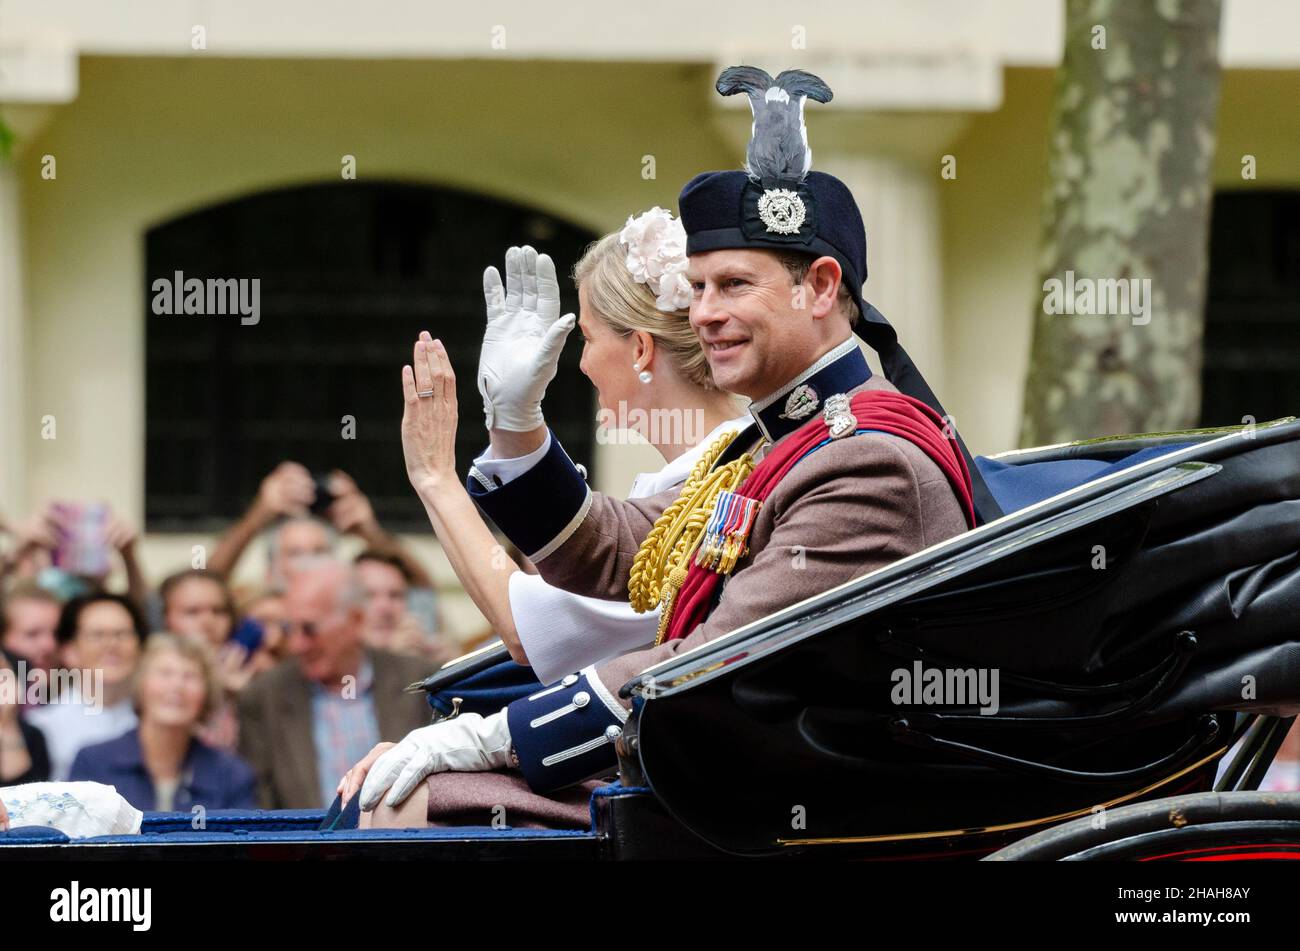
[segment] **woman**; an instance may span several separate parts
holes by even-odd
[[[682,483],[706,446],[724,429],[744,426],[732,397],[714,386],[698,341],[688,322],[689,286],[665,288],[671,270],[660,281],[628,268],[627,260],[650,260],[661,246],[685,248],[680,223],[657,207],[592,245],[574,268],[580,307],[579,327],[584,343],[580,368],[596,388],[602,418],[626,419],[667,461],[661,471],[637,476],[631,497],[654,495]],[[454,418],[444,419],[409,403],[402,429],[408,474],[419,490],[434,529],[461,581],[518,663],[529,665],[545,684],[611,655],[652,642],[657,626],[656,613],[636,614],[623,603],[578,597],[555,588],[511,562],[503,566],[498,543],[454,472]],[[481,479],[494,475],[494,460],[487,456],[477,459],[473,472]],[[416,360],[427,360],[435,345],[426,332],[416,344]],[[544,271],[544,255],[535,257],[539,278]],[[666,415],[682,425],[656,425]],[[485,286],[491,287],[495,268],[490,268]],[[517,254],[536,255],[527,247]]]
[[[12,702],[6,702],[5,690],[0,689],[0,787],[48,781],[50,771],[50,763],[44,736],[40,730],[20,717],[19,705],[26,696],[27,684],[18,677],[20,666],[16,659],[0,646],[0,679],[8,679],[12,685]]]
[[[685,278],[685,235],[679,222],[663,209],[654,208],[591,245],[573,270],[580,306],[579,326],[584,343],[580,368],[596,388],[602,419],[625,420],[667,460],[663,469],[636,477],[630,498],[650,496],[682,484],[708,445],[724,432],[748,425],[732,396],[716,388],[688,317],[691,289]],[[436,534],[460,580],[517,662],[531,666],[541,683],[548,683],[599,660],[653,642],[658,626],[658,611],[636,614],[627,603],[582,597],[557,589],[508,560],[502,569],[502,550],[455,473],[454,447],[456,415],[452,404],[440,412],[416,397],[414,370],[409,366],[402,371],[406,405],[402,432],[408,475],[422,498]],[[502,300],[519,299],[518,274],[536,273],[539,285],[554,280],[550,259],[524,247],[507,252],[508,292],[503,299],[495,267],[484,274],[489,316]],[[379,755],[395,744],[380,744],[339,783],[339,792],[350,799]],[[416,363],[447,358],[440,344],[424,332],[413,350]],[[487,454],[475,461],[474,478],[489,479],[496,475],[494,461]],[[535,298],[547,289],[533,285]]]
[[[252,769],[238,757],[206,744],[196,737],[197,728],[209,715],[221,691],[207,646],[195,639],[169,634],[151,635],[140,662],[134,685],[134,702],[139,721],[138,726],[118,738],[83,749],[74,761],[69,778],[73,781],[92,781],[111,785],[136,808],[147,811],[186,811],[197,805],[207,809],[253,808],[256,804],[256,781]]]

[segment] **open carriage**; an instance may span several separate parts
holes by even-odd
[[[211,813],[198,831],[190,814],[148,814],[141,835],[69,841],[61,833],[21,828],[0,835],[0,858],[588,858],[768,856],[1071,858],[1087,857],[1300,856],[1300,794],[1254,794],[1300,705],[1300,422],[1290,418],[1260,425],[1089,440],[980,458],[980,471],[1008,515],[682,654],[625,685],[635,708],[619,743],[620,778],[592,795],[590,829],[573,831],[459,827],[413,831],[346,829],[346,812]],[[450,664],[429,681],[435,703],[475,690],[475,679],[504,661],[503,649],[486,648]],[[1222,758],[1240,740],[1240,750],[1214,786]]]

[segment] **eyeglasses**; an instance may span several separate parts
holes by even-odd
[[[300,632],[309,639],[315,639],[318,635],[322,626],[331,622],[347,613],[345,609],[337,609],[322,622],[307,621],[303,622],[298,622],[286,620],[279,624],[287,640],[296,632]]]
[[[119,628],[117,629],[97,629],[79,630],[76,635],[78,639],[97,644],[115,640],[133,640],[137,638],[136,632],[129,628]]]
[[[310,639],[315,639],[318,632],[317,625],[313,622],[295,622],[285,621],[278,624],[285,638],[290,638],[297,632]]]

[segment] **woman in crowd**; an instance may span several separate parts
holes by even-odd
[[[133,698],[139,724],[118,738],[83,749],[72,766],[70,780],[110,784],[136,808],[147,811],[187,811],[198,805],[208,809],[254,808],[256,801],[256,783],[252,769],[240,758],[203,742],[196,735],[199,725],[208,718],[221,691],[207,645],[196,639],[169,634],[155,634],[149,638],[134,681]]]
[[[19,715],[21,698],[25,697],[27,685],[17,677],[19,666],[14,657],[0,646],[0,680],[12,678],[13,693],[0,688],[0,787],[45,781],[49,779],[50,765],[47,748],[42,732]],[[7,703],[7,695],[14,701]]]

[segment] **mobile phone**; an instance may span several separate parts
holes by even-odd
[[[317,473],[313,475],[315,487],[315,497],[309,509],[310,513],[318,517],[324,517],[335,498],[330,485],[330,475]]]
[[[232,634],[231,639],[245,648],[250,658],[260,647],[264,638],[264,629],[262,623],[253,618],[246,617],[240,623]]]
[[[406,600],[408,613],[416,619],[425,633],[426,638],[439,633],[438,625],[436,595],[432,590],[425,588],[413,587],[408,589]]]
[[[110,566],[106,534],[109,512],[107,505],[100,503],[56,502],[53,506],[59,514],[60,530],[57,544],[52,554],[53,565],[73,575],[92,577],[101,577],[107,574]]]

